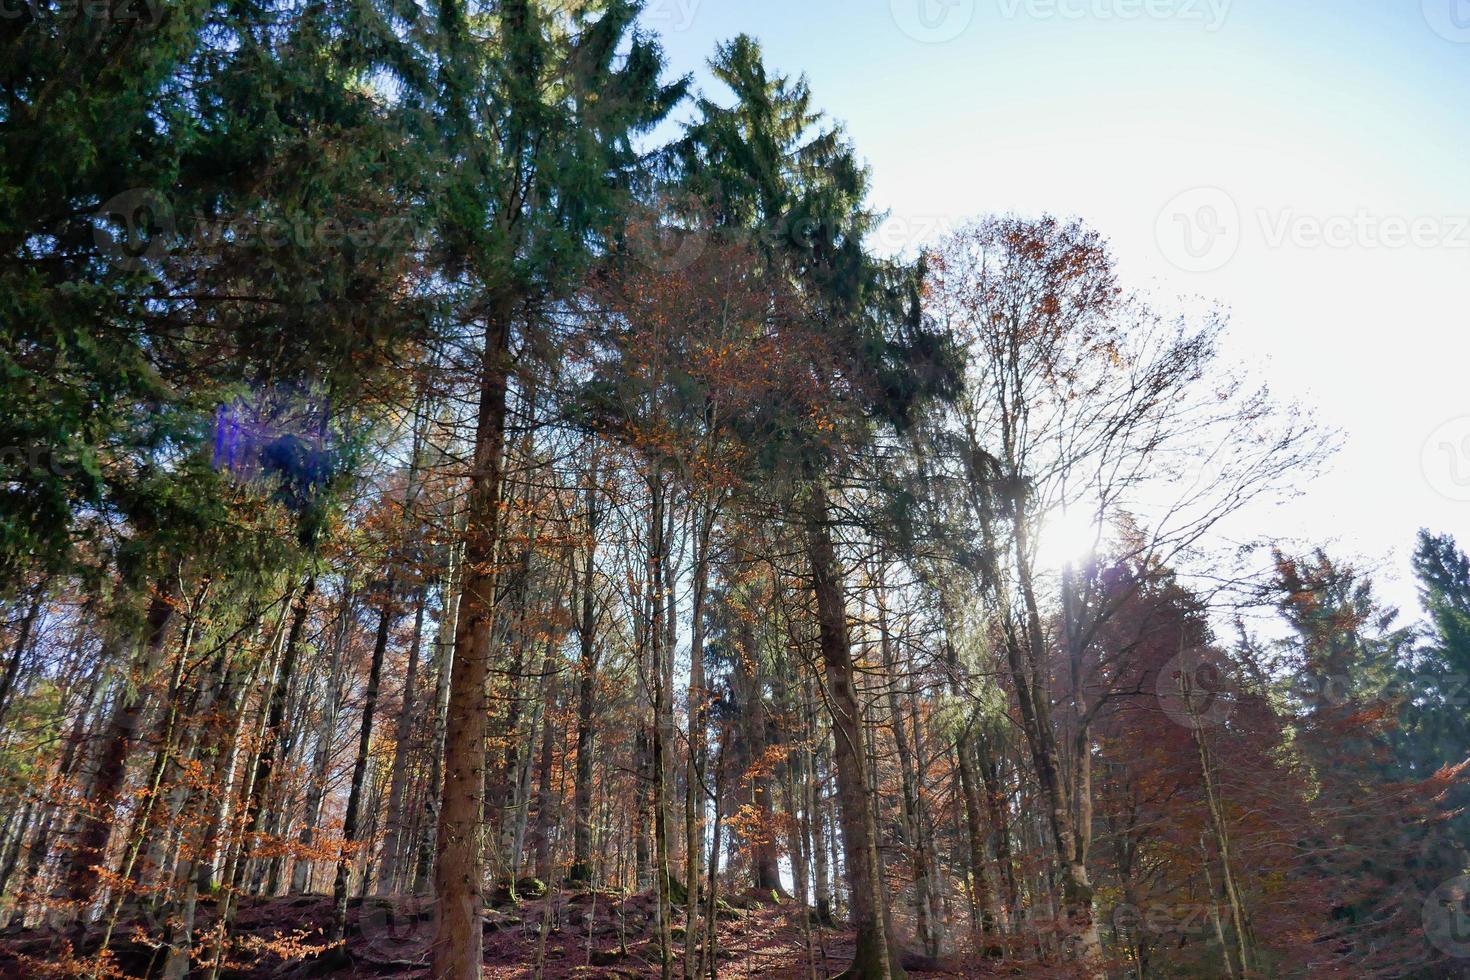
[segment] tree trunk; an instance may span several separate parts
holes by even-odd
[[[300,645],[310,605],[316,589],[316,576],[309,573],[303,589],[297,598],[280,665],[270,694],[265,732],[265,741],[260,750],[248,808],[247,840],[257,834],[266,818],[265,799],[271,788],[276,769],[284,747],[284,728],[289,691],[299,658]],[[261,864],[254,879],[256,886],[262,880],[264,868]]]
[[[395,609],[396,570],[390,569],[386,576],[381,608],[365,695],[359,738],[343,825],[343,851],[338,860],[334,890],[334,917],[331,938],[335,941],[345,938],[348,910],[348,890],[351,866],[355,857],[351,850],[360,838],[360,816],[377,704],[380,690],[382,668]]]
[[[166,980],[182,980],[188,975],[191,963],[198,895],[201,887],[207,887],[212,871],[206,856],[218,827],[207,816],[218,811],[212,804],[207,793],[199,793],[193,818],[187,822],[180,848],[180,857],[174,869],[174,896],[165,920],[168,924],[168,942],[163,975]],[[223,648],[215,659],[201,687],[195,710],[198,715],[207,717],[217,704],[232,702],[242,673]],[[210,783],[218,784],[229,765],[227,742],[232,742],[239,723],[229,726],[217,716],[200,734],[197,758],[213,760],[204,770]],[[227,794],[231,788],[226,784],[218,789],[221,795]]]
[[[442,799],[444,747],[447,733],[447,723],[454,655],[454,639],[457,627],[464,548],[462,541],[451,546],[449,564],[441,588],[441,613],[435,641],[436,673],[432,740],[429,748],[430,770],[427,787],[423,798],[424,818],[415,873],[414,892],[420,893],[432,886],[434,870],[439,807]],[[456,519],[456,533],[463,535],[463,519]]]
[[[899,685],[900,670],[895,658],[889,630],[881,567],[874,579],[881,655],[888,675],[887,698],[895,744],[900,765],[901,797],[905,843],[909,851],[914,882],[914,903],[918,939],[928,957],[937,957],[939,952],[938,926],[933,920],[931,872],[926,831],[920,810],[919,777],[915,767],[914,749],[910,744],[904,707]]]
[[[653,774],[654,852],[658,916],[658,939],[662,980],[671,980],[673,964],[671,917],[669,850],[669,818],[665,731],[672,726],[666,723],[665,715],[669,712],[664,664],[665,649],[664,616],[666,559],[664,551],[665,535],[663,524],[666,489],[660,476],[651,480],[652,508],[650,523],[649,561],[650,615],[649,623],[651,660],[649,679],[652,685],[653,723],[651,730],[651,759]]]
[[[3,673],[0,677],[0,721],[3,721],[13,695],[20,669],[29,646],[35,622],[42,607],[48,582],[44,581],[35,587],[31,603],[22,620],[18,636]]]
[[[808,738],[814,746],[808,757],[808,775],[804,805],[810,818],[808,829],[814,876],[813,887],[815,907],[818,920],[822,925],[831,925],[833,921],[831,881],[826,829],[826,796],[823,786],[823,773],[827,771],[826,757],[827,735],[818,728],[815,713],[815,694],[809,675],[804,682],[804,721]]]
[[[752,623],[742,623],[739,634],[743,651],[734,667],[740,692],[742,727],[750,787],[750,801],[760,819],[759,838],[751,844],[752,887],[767,897],[786,894],[779,875],[779,860],[774,830],[775,820],[771,789],[772,775],[766,758],[768,747],[768,723],[764,690],[764,671]]]
[[[976,952],[980,955],[989,955],[990,939],[996,933],[1000,919],[996,898],[997,894],[985,841],[984,820],[978,775],[975,768],[972,728],[967,726],[956,743],[957,766],[964,805],[970,868],[975,895],[974,919]]]
[[[586,487],[586,561],[579,590],[580,618],[577,629],[580,649],[577,686],[578,709],[573,801],[574,819],[573,859],[567,881],[576,885],[590,884],[592,880],[592,802],[593,780],[592,753],[597,666],[595,639],[597,612],[594,585],[596,538],[599,522],[595,483],[595,460]]]
[[[692,588],[690,671],[688,691],[689,743],[686,778],[685,821],[685,884],[686,906],[684,972],[685,980],[693,980],[698,974],[695,953],[697,943],[699,907],[698,897],[703,843],[706,792],[703,784],[706,771],[706,730],[708,723],[708,698],[704,668],[704,627],[703,616],[709,576],[711,540],[717,509],[711,504],[703,512],[696,536]]]
[[[464,580],[457,623],[444,752],[443,800],[437,829],[436,896],[431,975],[438,980],[479,980],[482,973],[483,862],[480,841],[486,761],[487,686],[489,681],[495,579],[508,381],[509,306],[502,302],[493,309],[486,333],[481,392],[465,534]]]
[[[303,851],[308,849],[315,839],[331,761],[331,751],[341,697],[343,658],[353,616],[354,595],[349,589],[342,597],[332,647],[325,703],[322,707],[310,774],[308,778],[303,820],[298,842]],[[299,858],[293,869],[290,889],[293,894],[305,894],[309,888],[313,863],[311,858]]]
[[[129,677],[124,678],[115,710],[108,722],[91,790],[91,809],[76,839],[67,877],[67,896],[80,906],[93,901],[101,887],[99,869],[104,860],[115,819],[114,811],[125,782],[128,757],[145,711],[154,675],[160,665],[168,627],[172,619],[177,592],[177,575],[176,571],[158,583],[148,609],[145,639]]]
[[[828,510],[824,487],[813,483],[806,522],[807,547],[816,598],[818,624],[835,739],[839,799],[850,894],[850,919],[857,932],[854,963],[842,976],[854,980],[899,980],[906,975],[899,961],[898,949],[886,932],[877,850],[877,831],[865,769],[866,752],[848,634],[844,593],[828,522]]]
[[[552,836],[556,822],[553,799],[553,772],[555,737],[554,717],[559,700],[562,684],[556,658],[556,641],[548,641],[542,667],[542,676],[547,684],[537,771],[537,785],[535,805],[536,817],[533,835],[534,875],[551,889],[559,884],[554,880],[552,854]]]
[[[401,872],[404,844],[405,800],[408,777],[415,694],[427,593],[421,587],[417,593],[413,634],[405,672],[401,701],[394,733],[395,742],[390,779],[386,828],[377,891],[379,895],[395,894],[401,887]]]

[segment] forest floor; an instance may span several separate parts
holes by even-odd
[[[235,980],[325,977],[337,980],[377,977],[427,978],[432,904],[414,897],[369,898],[352,902],[345,958],[340,949],[321,953],[332,916],[330,899],[322,895],[246,900],[237,912],[229,966],[221,976]],[[652,896],[570,890],[512,903],[505,898],[486,913],[484,956],[486,980],[532,978],[539,958],[545,980],[657,977],[660,973]],[[854,952],[850,931],[804,925],[802,913],[792,904],[759,903],[748,898],[720,906],[717,973],[719,977],[760,977],[775,980],[833,976],[846,968]],[[24,929],[13,927],[0,932],[0,977],[74,977],[81,961],[67,956],[71,949],[84,958],[100,945],[101,927],[84,930]],[[163,935],[163,924],[142,915],[122,916],[110,942],[118,977],[158,976],[161,954],[149,938]],[[907,960],[911,978],[1018,975],[1016,966],[971,964],[960,959],[942,962]],[[677,955],[683,956],[683,915],[676,910],[673,927]],[[200,935],[209,929],[215,916],[212,904],[200,903]]]

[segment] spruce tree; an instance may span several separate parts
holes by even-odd
[[[495,652],[491,647],[507,401],[516,369],[513,340],[518,336],[530,350],[544,349],[539,328],[575,284],[602,237],[615,225],[643,163],[635,141],[659,122],[682,96],[683,82],[663,83],[660,47],[633,27],[641,5],[631,0],[576,0],[572,3],[506,0],[483,12],[458,0],[441,0],[427,34],[436,69],[430,83],[442,179],[433,263],[450,319],[479,337],[478,413],[469,478],[463,583],[456,626],[435,873],[436,911],[433,970],[436,977],[464,980],[481,974],[483,773],[486,765],[486,686]]]

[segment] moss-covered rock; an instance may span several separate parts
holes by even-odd
[[[523,898],[539,898],[545,896],[548,890],[547,884],[538,878],[528,877],[518,880],[515,884],[516,893]]]

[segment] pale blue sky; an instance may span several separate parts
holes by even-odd
[[[1080,216],[1112,239],[1127,281],[1163,296],[1203,296],[1233,311],[1228,351],[1284,397],[1301,400],[1347,437],[1330,473],[1306,485],[1300,501],[1250,515],[1259,531],[1324,542],[1376,565],[1388,596],[1411,605],[1406,554],[1419,525],[1453,533],[1470,547],[1470,422],[1441,426],[1470,413],[1465,381],[1470,344],[1463,285],[1470,280],[1470,129],[1463,122],[1470,85],[1470,0],[650,0],[646,21],[663,35],[673,71],[701,71],[716,41],[746,31],[761,40],[771,66],[809,77],[819,105],[843,122],[874,173],[874,204],[892,214],[881,247],[915,248],[969,217],[994,212]]]

